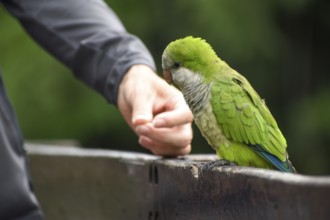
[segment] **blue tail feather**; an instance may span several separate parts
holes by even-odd
[[[296,173],[296,171],[294,167],[293,167],[291,163],[288,159],[284,162],[282,161],[277,157],[267,152],[259,145],[258,144],[254,145],[249,144],[249,148],[250,147],[263,157],[266,160],[274,166],[279,170],[283,172]]]

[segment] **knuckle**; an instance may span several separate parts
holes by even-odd
[[[188,137],[189,138],[184,138],[180,141],[180,145],[182,148],[186,148],[187,146],[191,144],[192,138]]]
[[[190,153],[191,151],[191,145],[186,146],[185,148],[181,149],[180,154],[181,155],[186,155]]]

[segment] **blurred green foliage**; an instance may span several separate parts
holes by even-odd
[[[109,4],[121,19],[128,31],[140,37],[151,51],[159,68],[161,54],[165,46],[172,40],[189,35],[203,37],[210,43],[218,54],[234,68],[247,77],[252,85],[266,101],[288,141],[290,158],[299,172],[309,174],[330,174],[330,84],[328,62],[328,54],[330,47],[330,6],[328,1],[320,0],[262,1],[264,0],[240,1],[212,0],[207,1],[189,0],[174,1],[130,0],[107,0]],[[9,96],[16,110],[24,135],[28,139],[77,139],[83,146],[140,151],[144,151],[137,143],[137,137],[127,126],[115,107],[108,105],[104,99],[81,83],[75,80],[70,71],[33,42],[19,25],[5,10],[1,8],[0,13],[1,40],[0,45],[0,63]],[[213,151],[202,138],[196,127],[192,153],[209,153]]]

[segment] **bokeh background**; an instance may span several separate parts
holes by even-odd
[[[119,16],[129,32],[139,36],[145,43],[153,55],[160,71],[160,60],[162,51],[170,41],[189,35],[205,38],[213,47],[220,57],[245,76],[266,101],[288,141],[290,158],[298,171],[305,174],[322,175],[329,175],[330,171],[330,78],[329,63],[330,42],[330,3],[325,0],[309,0],[271,1],[257,0],[243,1],[211,0],[207,1],[191,0],[172,1],[164,0],[155,1],[149,0],[108,0],[107,2]],[[75,79],[69,70],[37,45],[24,31],[16,20],[0,7],[0,64],[7,90],[20,122],[25,138],[30,141],[74,140],[83,147],[115,149],[147,152],[137,144],[137,138],[125,123],[115,107],[110,105],[100,96]],[[212,150],[202,138],[195,127],[192,153],[212,153]]]

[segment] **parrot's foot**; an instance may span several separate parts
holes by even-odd
[[[201,166],[202,171],[211,170],[214,168],[222,166],[236,166],[236,164],[232,162],[222,159],[218,160],[217,160],[209,162],[206,163]]]

